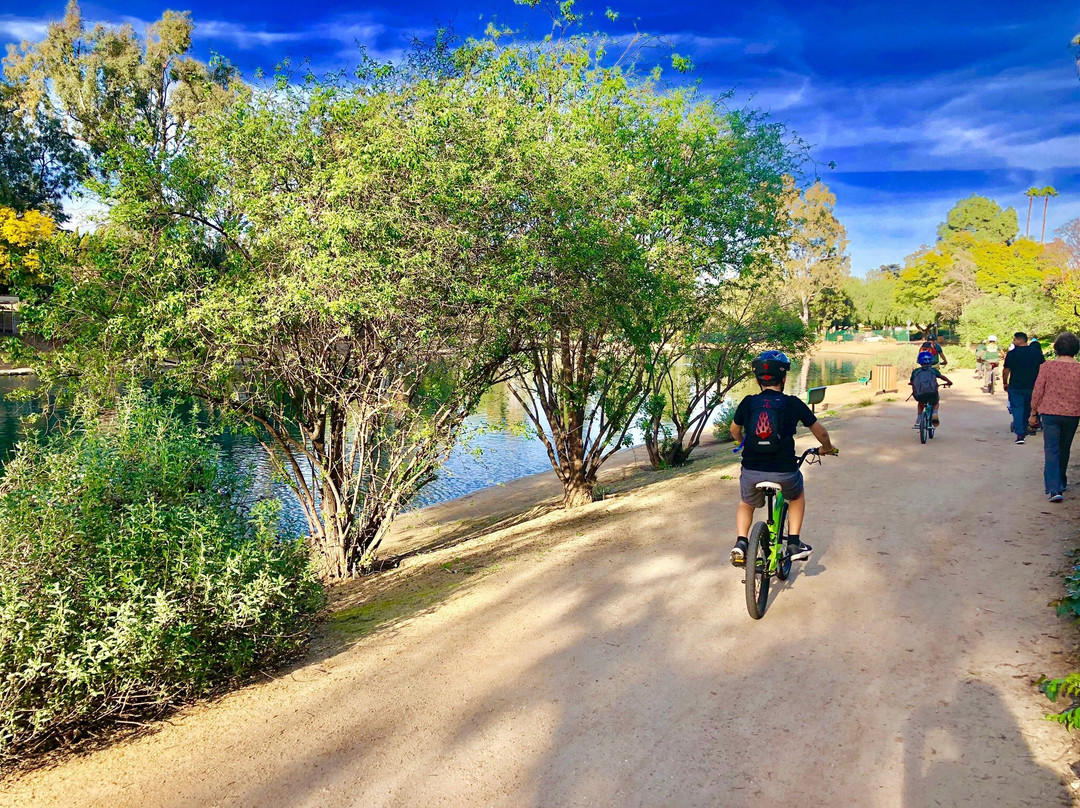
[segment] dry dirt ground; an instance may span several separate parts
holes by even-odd
[[[1071,806],[1079,750],[1065,730],[1041,718],[1049,706],[1031,684],[1040,674],[1060,674],[1075,662],[1075,629],[1050,609],[1080,525],[1080,492],[1053,506],[1041,493],[1041,437],[1015,447],[1008,433],[1004,397],[980,394],[966,371],[957,371],[960,386],[946,393],[941,431],[924,447],[911,427],[914,407],[899,401],[846,411],[828,424],[842,455],[808,471],[809,513],[804,535],[815,548],[815,557],[775,592],[763,621],[746,615],[741,572],[727,565],[738,473],[722,447],[684,473],[614,483],[615,496],[574,513],[533,511],[533,519],[468,538],[484,520],[475,499],[413,514],[395,546],[408,553],[400,567],[338,596],[336,613],[312,658],[286,673],[175,717],[158,731],[8,781],[0,801],[5,806],[624,806]],[[531,480],[479,501],[510,501],[520,511],[550,483]]]

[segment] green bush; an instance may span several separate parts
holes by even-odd
[[[278,502],[240,509],[242,487],[223,471],[216,448],[198,428],[182,421],[173,411],[136,394],[123,400],[112,417],[54,438],[45,445],[24,444],[8,467],[0,489],[0,765],[73,740],[112,722],[138,720],[160,714],[180,702],[208,694],[301,653],[324,597],[301,540],[280,540],[275,529]]]
[[[1080,673],[1075,671],[1057,679],[1051,679],[1044,676],[1040,678],[1037,684],[1050,701],[1056,703],[1061,695],[1067,698],[1067,705],[1060,711],[1046,717],[1064,725],[1070,729],[1080,729]],[[1057,613],[1080,623],[1080,563],[1076,563],[1065,581],[1066,594],[1056,605]]]
[[[732,442],[730,430],[737,407],[734,403],[727,403],[718,409],[712,423],[714,437],[721,443]]]

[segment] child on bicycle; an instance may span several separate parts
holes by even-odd
[[[737,407],[730,430],[733,439],[742,446],[742,466],[740,480],[741,501],[736,512],[737,539],[729,557],[733,566],[744,566],[754,509],[765,505],[765,492],[756,488],[758,483],[768,481],[778,483],[788,503],[788,545],[791,560],[807,560],[813,549],[801,540],[800,533],[805,511],[804,485],[795,450],[794,438],[798,423],[807,426],[820,443],[822,453],[836,454],[827,431],[804,402],[783,392],[790,361],[784,353],[770,349],[752,360],[752,368],[760,388],[759,394],[746,396]]]
[[[918,355],[917,360],[918,366],[912,370],[909,380],[909,384],[912,388],[912,395],[918,403],[917,417],[913,428],[918,429],[925,406],[931,406],[931,422],[935,427],[939,425],[940,396],[938,390],[938,381],[944,381],[947,387],[952,385],[952,381],[933,366],[934,355],[927,351],[921,351]]]

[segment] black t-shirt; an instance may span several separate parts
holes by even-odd
[[[795,396],[789,396],[777,391],[765,390],[759,395],[782,397],[787,399],[783,409],[783,415],[781,427],[781,440],[777,451],[770,453],[757,453],[754,446],[746,444],[743,450],[742,466],[751,470],[773,472],[791,472],[798,469],[797,459],[795,453],[794,436],[799,423],[809,427],[817,421],[816,417],[805,403]],[[745,428],[751,405],[750,400],[753,396],[747,396],[739,403],[733,418],[734,423]]]
[[[1022,346],[1015,347],[1005,355],[1004,367],[1010,370],[1009,386],[1020,390],[1030,390],[1034,388],[1040,365],[1044,363],[1045,359],[1040,348],[1029,344]]]

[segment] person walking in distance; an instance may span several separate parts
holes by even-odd
[[[1044,485],[1050,502],[1061,502],[1067,486],[1067,470],[1072,442],[1080,422],[1080,362],[1075,358],[1080,351],[1080,340],[1075,333],[1063,332],[1053,342],[1055,358],[1041,366],[1032,392],[1029,422],[1034,426],[1038,417],[1042,418],[1044,445]]]
[[[988,335],[985,349],[983,352],[983,365],[986,383],[982,388],[983,392],[989,392],[989,386],[996,370],[1000,362],[1000,353],[995,335]]]
[[[1029,344],[1027,336],[1024,332],[1015,332],[1013,342],[1013,348],[1006,354],[1002,374],[1002,385],[1007,394],[1013,419],[1013,430],[1016,445],[1024,445],[1028,429],[1028,424],[1031,413],[1031,398],[1040,367],[1045,361],[1041,349]]]

